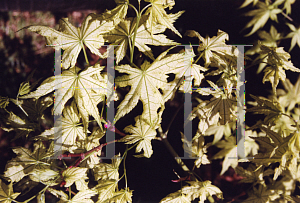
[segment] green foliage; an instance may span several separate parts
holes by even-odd
[[[66,17],[60,20],[58,30],[44,26],[28,26],[24,28],[46,37],[48,44],[55,48],[62,48],[64,52],[62,58],[62,75],[47,78],[35,89],[36,84],[30,84],[30,77],[20,85],[16,99],[1,96],[0,100],[4,121],[2,129],[6,131],[17,131],[17,137],[26,136],[33,132],[40,132],[34,138],[34,150],[16,146],[12,151],[17,155],[7,163],[5,171],[2,177],[8,184],[0,179],[0,203],[18,202],[26,187],[20,192],[14,192],[13,186],[19,182],[25,181],[29,185],[37,182],[43,185],[43,189],[26,199],[26,203],[36,198],[38,202],[47,202],[46,191],[59,198],[59,202],[88,203],[116,202],[121,203],[132,202],[133,191],[127,186],[126,161],[129,150],[135,148],[135,157],[151,158],[153,151],[153,139],[163,141],[174,157],[179,157],[168,141],[173,136],[168,133],[170,127],[162,131],[162,116],[167,102],[173,99],[175,93],[187,93],[185,87],[200,87],[202,81],[206,81],[212,88],[199,88],[195,90],[193,96],[199,103],[190,114],[189,119],[199,118],[198,129],[192,140],[187,140],[181,131],[183,145],[195,163],[190,169],[181,159],[174,159],[189,176],[179,177],[179,181],[186,182],[181,188],[162,199],[162,203],[172,202],[185,203],[197,200],[202,203],[223,200],[223,192],[209,180],[202,180],[194,169],[211,163],[215,159],[223,159],[221,176],[232,167],[241,178],[240,184],[251,184],[248,190],[239,200],[245,202],[296,202],[300,199],[294,193],[297,184],[300,180],[300,126],[299,91],[300,77],[294,86],[286,77],[285,70],[299,73],[300,69],[296,68],[290,60],[292,56],[277,45],[283,35],[272,25],[269,33],[261,30],[269,19],[277,22],[279,17],[290,19],[292,0],[246,0],[240,8],[252,5],[258,7],[245,14],[254,18],[244,28],[252,28],[248,36],[257,32],[261,39],[248,54],[258,56],[246,68],[259,65],[258,73],[264,69],[264,76],[262,82],[269,81],[272,86],[272,95],[268,98],[251,95],[255,102],[246,111],[265,115],[265,119],[246,129],[244,145],[246,157],[237,158],[238,150],[236,124],[238,90],[243,82],[238,81],[237,73],[242,67],[237,67],[238,49],[225,43],[229,38],[227,33],[220,30],[212,37],[203,37],[194,30],[187,31],[185,35],[199,40],[198,52],[183,50],[177,51],[172,47],[154,57],[153,50],[147,45],[164,46],[171,46],[179,44],[163,35],[167,28],[182,37],[173,24],[184,11],[169,15],[165,9],[175,6],[175,0],[144,0],[146,7],[136,8],[127,0],[115,0],[117,7],[102,14],[88,14],[80,28],[73,26]],[[114,69],[122,75],[115,78],[116,91],[129,87],[128,91],[118,106],[113,124],[105,119],[104,110],[111,101],[107,81],[110,76],[101,64],[89,65],[86,49],[103,59],[107,59],[107,52],[102,54],[98,49],[106,43],[119,45],[115,51],[117,65]],[[120,131],[113,126],[132,111],[140,101],[144,107],[142,113],[135,118],[135,122]],[[116,142],[126,146],[125,151],[114,156],[109,164],[101,159],[103,147]],[[55,126],[43,132],[40,127],[44,117],[44,111],[52,106],[52,115],[62,115],[58,121],[63,124],[59,127]],[[285,38],[292,38],[290,50],[294,48],[296,43],[300,46],[299,29],[288,22],[291,31]],[[105,143],[102,138],[108,130],[113,131],[124,137]],[[86,62],[85,68],[76,66],[77,58],[82,49]],[[127,17],[127,11],[130,6],[137,13],[135,18]],[[216,147],[220,150],[209,158],[207,150],[212,147]],[[77,157],[76,161],[71,164],[64,161],[64,157]],[[12,112],[9,105],[17,105],[23,112]],[[217,81],[208,80],[207,76],[219,76]],[[286,90],[277,89],[280,81]],[[213,142],[203,138],[213,135]],[[121,181],[125,183],[125,188],[118,188]],[[191,77],[186,77],[186,72],[191,73]],[[135,46],[139,52],[134,54]],[[246,161],[248,167],[242,167]],[[58,95],[52,93],[57,89]],[[122,175],[119,168],[123,166]],[[132,57],[141,55],[145,57]]]

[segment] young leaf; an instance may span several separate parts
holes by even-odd
[[[233,168],[234,168],[238,165],[237,148],[236,141],[234,136],[231,136],[225,140],[223,140],[219,141],[216,145],[218,148],[222,148],[222,150],[216,154],[214,155],[212,159],[219,159],[224,157],[223,163],[222,166],[222,170],[220,174],[221,175],[222,175],[227,171],[230,166]]]
[[[105,180],[102,180],[98,181],[98,183],[93,189],[97,191],[99,194],[97,203],[101,203],[110,198],[113,197],[114,192],[115,192],[118,185],[118,181],[113,179],[109,179]]]
[[[253,27],[250,33],[244,36],[249,36],[255,33],[257,30],[265,25],[269,18],[272,20],[277,22],[277,14],[278,14],[283,11],[282,10],[277,8],[278,4],[277,6],[276,2],[271,5],[270,5],[269,1],[265,1],[265,3],[260,1],[258,1],[256,5],[260,9],[252,10],[250,11],[245,14],[247,16],[254,16],[252,20],[244,27],[247,28],[254,26]]]
[[[119,166],[122,160],[120,157],[120,155],[116,155],[116,156],[112,158],[112,162],[111,164],[105,163],[100,163],[94,170],[94,175],[96,180],[102,179],[100,180],[112,179],[119,180],[119,174],[118,169],[119,171]]]
[[[100,21],[113,21],[113,24],[116,25],[120,23],[121,21],[125,19],[127,13],[129,0],[115,0],[115,1],[118,5],[114,9],[110,10],[106,10],[104,13],[100,14],[90,14],[93,18],[97,19]]]
[[[226,57],[231,57],[233,56],[232,51],[232,46],[228,45],[225,44],[225,40],[229,40],[229,37],[227,33],[221,30],[218,30],[217,36],[212,37],[212,38],[208,37],[204,38],[197,32],[193,30],[188,30],[185,35],[189,36],[190,37],[198,37],[200,46],[198,48],[198,52],[201,53],[202,57],[204,57],[205,61],[206,67],[212,63],[218,64],[218,65],[222,64],[226,64],[225,56]]]
[[[284,51],[283,47],[275,48],[277,47],[270,47],[263,45],[260,42],[260,47],[262,51],[261,50],[260,54],[267,54],[267,58],[266,58],[268,66],[264,71],[265,73],[263,80],[263,84],[266,81],[270,81],[272,85],[273,89],[273,92],[276,93],[276,88],[278,84],[280,78],[283,82],[286,78],[286,77],[284,69],[286,70],[290,70],[296,72],[300,72],[300,69],[297,68],[293,66],[293,64],[290,60],[290,54]]]
[[[177,191],[177,192],[172,193],[168,195],[159,202],[161,203],[189,203],[191,202],[187,195],[183,194],[181,191]]]
[[[247,112],[253,112],[257,114],[264,114],[268,116],[264,119],[264,123],[269,123],[273,124],[277,118],[278,119],[280,117],[283,109],[282,108],[278,102],[274,100],[274,101],[261,97],[257,97],[253,95],[249,95],[257,101],[258,105],[258,106],[247,109]]]
[[[158,33],[162,33],[165,31],[166,27],[162,25],[156,24],[153,26],[152,37],[149,31],[149,27],[146,23],[148,16],[142,15],[140,20],[137,31],[135,39],[135,46],[142,52],[146,55],[153,60],[155,60],[151,50],[146,44],[158,46],[167,45],[175,45],[180,44],[170,40],[164,35]],[[129,18],[120,22],[111,32],[104,34],[104,38],[107,42],[112,43],[119,46],[116,47],[116,56],[117,58],[116,62],[117,64],[123,59],[126,54],[127,49],[128,45],[132,44],[134,32],[135,31],[136,23],[137,18]]]
[[[128,126],[124,129],[124,131],[132,134],[126,136],[120,140],[118,141],[121,142],[127,142],[124,144],[133,144],[137,142],[138,142],[138,144],[136,148],[136,153],[141,152],[142,149],[144,152],[144,156],[148,158],[150,158],[153,152],[151,142],[151,140],[155,138],[156,134],[157,134],[155,129],[150,126],[149,126],[140,116],[135,118],[136,124],[135,128],[132,125]]]
[[[290,110],[294,109],[296,104],[300,104],[300,93],[299,95],[300,89],[300,77],[298,77],[298,79],[295,85],[292,84],[289,79],[286,79],[283,83],[283,85],[285,89],[285,91],[281,90],[277,90],[279,98],[278,99],[279,104],[284,107],[288,107],[287,110],[288,111],[292,111]]]
[[[132,194],[133,190],[129,190],[129,188],[124,189],[126,190],[123,189],[119,191],[114,193],[112,197],[107,201],[104,202],[124,203],[132,203]]]
[[[190,186],[185,186],[182,188],[182,192],[183,194],[187,194],[189,196],[190,200],[193,200],[197,198],[201,198],[200,199],[199,203],[204,203],[208,196],[216,195],[219,198],[223,199],[222,191],[217,187],[211,184],[211,181],[207,181],[209,180],[203,182],[193,181],[187,181],[188,184],[190,184]]]
[[[81,190],[83,191],[79,191],[72,199],[65,198],[67,197],[65,195],[61,196],[63,198],[57,203],[94,203],[94,201],[90,198],[98,193],[94,192],[96,191],[90,190]],[[53,189],[52,190],[53,192]]]
[[[191,158],[193,158],[197,157],[197,158],[194,163],[194,164],[198,169],[202,165],[210,164],[210,160],[209,162],[206,152],[207,154],[207,149],[209,145],[210,144],[204,145],[205,143],[204,136],[201,136],[198,131],[195,136],[192,141],[192,142],[189,141],[185,138],[183,133],[181,133],[182,137],[182,142],[188,147],[184,148],[183,146],[183,148],[188,150],[186,151],[190,154]]]
[[[168,15],[164,9],[167,7],[171,8],[175,3],[174,1],[169,2],[166,4],[161,0],[144,0],[151,3],[151,5],[147,10],[145,14],[147,15],[149,14],[148,24],[150,25],[150,30],[151,36],[153,33],[153,28],[155,24],[160,24],[165,26],[170,29],[179,36],[182,37],[181,35],[176,29],[173,25],[174,21],[185,12],[183,11],[179,11],[178,13],[174,14],[170,14]]]
[[[104,44],[104,40],[102,34],[107,32],[114,28],[113,21],[108,21],[108,22],[104,20],[100,21],[92,18],[89,14],[85,19],[80,29],[72,25],[68,20],[68,18],[62,18],[59,22],[59,27],[58,31],[52,28],[44,26],[32,26],[24,27],[32,31],[40,34],[46,37],[48,45],[55,47],[61,48],[65,51],[62,57],[62,66],[65,70],[76,65],[77,58],[81,50],[84,49],[84,44],[89,48],[91,52],[103,58],[107,56],[101,54],[98,49]]]
[[[294,25],[287,23],[287,24],[292,32],[291,32],[285,37],[288,38],[292,38],[291,42],[291,46],[289,50],[289,52],[293,49],[296,44],[297,43],[300,48],[300,28],[299,26],[296,30],[296,27]]]

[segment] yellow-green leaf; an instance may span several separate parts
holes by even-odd
[[[113,21],[108,21],[108,22],[104,20],[100,21],[96,19],[93,19],[91,15],[88,15],[80,28],[73,26],[68,20],[68,18],[62,18],[59,22],[59,27],[58,31],[52,28],[44,26],[32,26],[24,27],[41,35],[46,37],[48,45],[55,47],[62,48],[64,51],[62,58],[62,67],[65,69],[75,66],[79,54],[82,48],[83,49],[85,44],[89,48],[91,52],[101,57],[106,57],[100,53],[98,49],[104,44],[104,40],[102,34],[107,32],[114,28]]]

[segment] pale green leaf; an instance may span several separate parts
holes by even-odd
[[[106,89],[106,81],[102,80],[101,76],[100,76],[101,80],[97,80],[92,77],[94,75],[100,75],[100,70],[101,71],[104,67],[101,67],[98,63],[97,65],[91,66],[80,72],[80,68],[76,67],[73,67],[68,70],[63,71],[60,76],[53,76],[45,80],[37,89],[37,90],[27,95],[22,97],[23,99],[30,98],[38,98],[52,92],[56,89],[57,95],[55,95],[55,100],[56,104],[54,108],[54,115],[61,115],[63,108],[68,100],[72,97],[74,97],[79,111],[83,119],[84,127],[87,127],[88,121],[88,115],[92,115],[95,119],[100,127],[102,126],[97,105],[97,104],[92,97],[92,91],[99,94],[106,95],[107,90]]]
[[[143,15],[140,20],[137,31],[135,39],[135,46],[142,52],[153,60],[155,60],[150,47],[146,44],[158,46],[167,45],[175,45],[180,44],[168,39],[165,35],[158,33],[163,33],[166,29],[164,26],[157,24],[153,27],[152,34],[152,37],[149,31],[149,26],[146,25],[147,16]],[[117,58],[116,63],[118,64],[124,57],[128,48],[130,42],[132,44],[135,29],[136,25],[136,18],[127,18],[121,22],[110,32],[105,34],[104,37],[108,42],[119,46],[116,47],[116,56]]]
[[[65,187],[69,187],[70,186],[76,181],[80,179],[87,179],[87,173],[86,175],[87,169],[88,168],[72,167],[74,168],[69,168],[63,171],[62,175],[65,182],[66,182]]]
[[[121,142],[127,142],[124,144],[133,144],[137,142],[138,142],[138,144],[136,148],[136,152],[139,153],[142,149],[144,152],[144,156],[148,158],[150,158],[153,152],[151,142],[155,137],[157,133],[155,129],[150,126],[144,121],[140,117],[136,117],[135,120],[136,122],[135,127],[131,125],[126,127],[124,131],[131,134],[129,135],[128,135],[118,141]]]
[[[88,15],[85,19],[80,29],[72,25],[68,20],[68,18],[62,18],[59,22],[59,27],[58,31],[52,28],[44,26],[32,26],[24,27],[34,32],[36,32],[46,37],[48,44],[54,47],[62,48],[64,51],[62,58],[62,66],[65,70],[76,65],[77,58],[81,50],[85,45],[89,48],[91,52],[101,57],[105,57],[100,53],[98,49],[104,44],[104,40],[102,34],[107,32],[114,28],[112,20],[108,22],[103,20],[101,21],[94,19],[93,20],[91,15]]]
[[[99,194],[97,203],[101,203],[108,199],[112,197],[117,188],[118,182],[118,181],[111,179],[107,179],[109,180],[102,180],[98,181],[98,183],[93,189],[97,191],[98,193]]]
[[[101,162],[96,168],[95,166],[94,173],[95,179],[97,180],[102,179],[100,180],[112,179],[119,180],[119,166],[122,160],[120,156],[121,155],[117,155],[112,158],[112,163],[110,164]]]
[[[173,6],[175,3],[165,5],[163,1],[161,0],[149,0],[146,2],[150,2],[151,4],[151,6],[147,9],[145,14],[148,15],[149,13],[149,18],[147,23],[149,24],[150,28],[150,33],[154,34],[153,33],[153,28],[155,25],[156,24],[160,24],[165,26],[170,29],[179,36],[182,37],[181,35],[176,29],[173,25],[174,21],[185,12],[183,11],[179,11],[178,13],[174,14],[170,14],[168,15],[165,10],[164,10],[167,5],[169,8]]]
[[[186,182],[190,184],[190,186],[184,186],[182,189],[182,193],[183,193],[189,196],[190,200],[193,200],[197,198],[201,198],[200,199],[199,203],[204,203],[205,200],[210,196],[216,195],[218,198],[223,199],[222,191],[217,187],[211,184],[211,181],[207,181],[209,180],[203,182],[193,181],[188,181]]]

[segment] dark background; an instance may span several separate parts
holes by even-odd
[[[229,34],[229,40],[227,44],[253,44],[254,39],[258,39],[256,34],[250,37],[244,37],[250,30],[241,31],[250,19],[241,15],[248,9],[237,9],[243,1],[237,0],[176,0],[176,5],[170,12],[174,13],[185,9],[184,14],[173,24],[182,35],[188,30],[196,30],[203,36],[209,35],[211,37],[216,35],[219,28]],[[38,45],[43,45],[43,37],[39,38],[37,34],[28,32],[22,39],[8,34],[7,24],[3,23],[1,30],[1,36],[4,44],[0,51],[0,95],[15,98],[17,94],[20,83],[24,81],[33,69],[37,68],[34,79],[45,78],[53,75],[53,67],[54,51],[43,49],[42,54],[36,54],[36,50],[32,41],[38,40]],[[132,157],[134,150],[130,151],[126,160],[129,188],[133,190],[133,202],[157,202],[167,195],[180,189],[181,184],[170,182],[177,178],[173,171],[174,170],[181,176],[185,175],[161,141],[154,140],[152,144],[154,153],[150,159]],[[50,11],[56,24],[61,17],[74,16],[73,10],[85,13],[76,20],[75,24],[79,22],[88,14],[88,10],[95,10],[100,13],[107,9],[112,9],[115,5],[114,1],[97,0],[90,0],[86,1],[78,0],[67,1],[59,0],[48,1],[44,0],[19,1],[3,0],[0,6],[0,15],[3,22],[15,22],[10,17],[9,12],[14,11],[28,12],[41,11],[45,12]],[[222,166],[220,160],[214,160],[211,165],[203,166],[197,171],[203,180],[209,180],[222,190],[226,201],[230,201],[245,189],[236,182],[225,181],[226,177],[232,177],[234,172],[230,169],[223,177],[219,176]],[[256,75],[257,66],[246,70],[246,101],[252,100],[248,94],[260,95],[267,97],[271,89],[270,83],[262,84],[263,73]],[[21,138],[13,142],[9,142],[15,134],[5,132],[0,129],[0,144],[1,162],[5,163],[12,158],[13,154],[10,148],[14,146],[32,146],[32,142],[25,142]],[[183,107],[179,112],[169,131],[169,141],[180,156],[183,154],[179,131],[183,131]],[[173,102],[168,102],[163,117],[162,129],[165,129],[183,99],[183,94],[178,94]],[[126,126],[133,123],[135,116],[141,113],[142,105],[140,101],[135,110],[117,124],[117,128],[121,130]],[[169,30],[165,32],[169,38],[184,44],[192,43],[197,44],[199,40],[185,37],[180,38]],[[300,67],[299,54],[299,49],[296,45],[291,53],[292,61],[296,67]],[[295,22],[300,22],[300,17],[296,12],[299,8],[299,2],[292,6],[292,17]],[[289,32],[283,20],[279,20],[279,24],[273,23],[279,32],[284,31]],[[294,84],[300,74],[286,71],[287,77]],[[246,114],[246,125],[253,125],[258,117]],[[283,40],[281,45],[288,51],[290,44],[290,40]],[[216,153],[217,149],[213,148],[207,153],[210,157]],[[271,23],[269,21],[263,29],[269,31]],[[194,160],[187,160],[186,164],[191,168]],[[193,130],[197,129],[198,124],[196,120],[193,124]],[[30,24],[25,24],[16,28],[19,29]],[[78,60],[83,60],[82,51]],[[155,47],[156,55],[161,51]],[[0,171],[3,172],[5,165],[3,164]],[[123,188],[124,181],[118,187]],[[118,146],[122,152],[122,146]],[[122,168],[119,173],[122,174]]]

